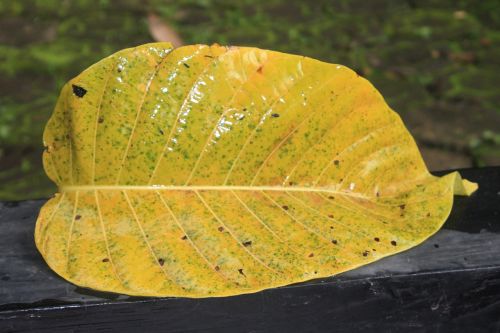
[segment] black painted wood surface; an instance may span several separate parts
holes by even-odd
[[[355,270],[333,277],[241,296],[205,299],[163,298],[143,298],[97,292],[77,287],[56,276],[43,261],[34,245],[33,234],[36,217],[45,200],[0,203],[0,332],[34,331],[49,332],[72,331],[167,332],[200,331],[235,332],[400,331],[500,331],[500,167],[461,170],[462,176],[480,184],[479,191],[469,198],[456,197],[451,215],[441,231],[419,246]]]

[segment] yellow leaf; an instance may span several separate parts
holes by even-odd
[[[424,241],[440,228],[450,213],[454,194],[470,195],[478,186],[453,173],[440,178],[432,176],[426,168],[414,141],[397,114],[390,109],[373,86],[348,68],[304,57],[253,48],[195,45],[173,49],[169,43],[155,43],[121,51],[92,66],[65,85],[44,134],[46,149],[43,159],[47,173],[61,191],[41,209],[35,232],[36,245],[50,267],[62,277],[80,286],[132,295],[203,297],[242,294],[340,273],[410,248]]]

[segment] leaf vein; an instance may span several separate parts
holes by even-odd
[[[99,202],[97,191],[94,191],[95,200],[101,229],[103,236],[107,254],[111,264],[115,277],[122,286],[126,289],[128,289],[124,281],[120,276],[116,267],[114,260],[113,260],[109,246],[106,230],[105,229]]]
[[[237,239],[237,238],[231,230],[221,219],[213,210],[208,204],[204,198],[200,195],[198,191],[195,191],[195,193],[203,204],[209,211],[214,217],[228,232],[231,236],[242,249],[246,252],[257,262],[269,270],[278,273],[276,270],[270,267],[263,262],[258,258],[250,251],[245,247],[241,241]]]
[[[122,162],[121,160],[120,168],[117,174],[116,183],[117,184],[119,183],[121,174],[127,157],[130,149],[131,144],[138,122],[140,116],[143,110],[144,103],[150,91],[150,87],[153,81],[157,75],[161,67],[161,66],[168,57],[167,53],[158,63],[155,67],[154,71],[147,83],[140,104],[139,104],[133,127],[128,140],[127,146],[123,155]],[[171,48],[169,54],[172,50]]]
[[[153,258],[155,263],[157,266],[163,273],[168,280],[172,282],[175,286],[180,287],[180,285],[168,275],[164,268],[160,265],[159,261],[150,244],[146,236],[143,228],[141,224],[126,192],[127,191],[122,191],[123,194],[137,224],[140,230],[141,235]]]

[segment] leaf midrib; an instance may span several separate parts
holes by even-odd
[[[271,191],[296,192],[315,192],[336,194],[362,198],[368,198],[364,195],[359,193],[342,190],[339,190],[333,187],[308,187],[292,186],[288,187],[280,186],[254,186],[234,185],[230,186],[226,185],[216,185],[212,186],[206,185],[178,185],[180,186],[174,185],[72,185],[64,186],[65,185],[59,187],[61,192],[81,191],[100,190],[114,190],[118,191],[137,190],[153,190],[190,191]]]

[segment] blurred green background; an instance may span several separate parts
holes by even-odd
[[[56,189],[45,175],[41,163],[43,128],[51,113],[60,89],[65,82],[93,63],[120,49],[156,40],[178,38],[177,44],[212,43],[254,46],[304,55],[348,66],[370,80],[382,93],[393,109],[400,113],[420,147],[428,166],[431,170],[500,164],[500,90],[498,80],[500,73],[500,0],[469,1],[431,0],[314,1],[272,0],[261,1],[159,0],[142,1],[90,0],[56,1],[50,0],[16,1],[0,0],[0,200],[11,200],[47,197]]]

